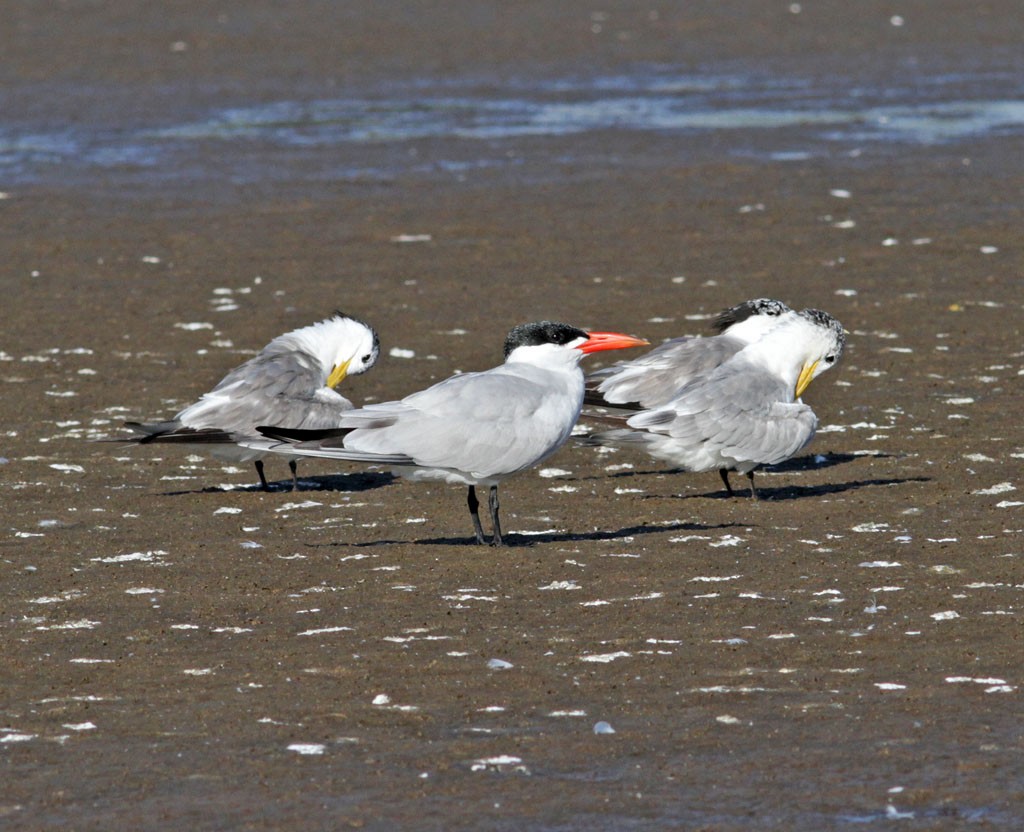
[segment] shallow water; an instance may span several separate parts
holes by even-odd
[[[392,83],[358,96],[274,101],[218,108],[179,121],[174,111],[161,113],[160,125],[73,124],[54,130],[8,124],[0,129],[0,175],[8,185],[104,182],[141,185],[224,177],[236,184],[256,184],[282,176],[278,161],[287,160],[287,176],[327,181],[388,181],[403,174],[465,176],[479,170],[516,168],[528,154],[532,165],[557,178],[562,167],[582,162],[630,165],[629,155],[574,152],[562,142],[546,144],[544,139],[590,136],[610,131],[680,138],[675,153],[658,146],[662,161],[678,162],[709,146],[700,138],[713,134],[715,153],[773,160],[798,160],[838,153],[858,153],[869,144],[875,154],[895,153],[907,145],[951,144],[1024,134],[1024,81],[1018,74],[986,71],[901,77],[897,80],[860,82],[828,75],[810,77],[707,71],[687,75],[672,67],[652,67],[621,75],[508,80],[498,85],[471,78],[440,82]],[[83,88],[79,96],[86,101],[97,91]],[[429,160],[416,149],[430,142]]]

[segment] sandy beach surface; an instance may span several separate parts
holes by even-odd
[[[0,829],[757,830],[1024,828],[1024,541],[1021,408],[1024,149],[1024,22],[1017,2],[611,3],[227,3],[25,2],[11,3],[0,31],[0,275],[4,299],[0,313],[0,624]],[[681,474],[637,453],[571,446],[501,488],[508,549],[473,546],[462,488],[404,482],[386,472],[307,459],[293,493],[284,462],[267,462],[273,492],[258,491],[252,466],[90,441],[122,434],[122,420],[169,418],[274,336],[342,309],[375,325],[383,345],[381,362],[342,391],[356,402],[396,399],[456,372],[495,366],[510,326],[545,318],[661,339],[707,332],[709,315],[760,295],[830,311],[850,332],[844,360],[804,394],[820,418],[820,434],[795,460],[759,474],[762,501],[727,497],[716,474]]]

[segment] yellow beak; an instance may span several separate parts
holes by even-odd
[[[347,376],[347,371],[352,359],[349,359],[335,366],[331,372],[327,380],[327,386],[333,389],[338,387]]]
[[[811,364],[803,367],[798,378],[795,393],[795,398],[800,398],[814,376],[815,369],[818,365],[819,361],[815,361]]]

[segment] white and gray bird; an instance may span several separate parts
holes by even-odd
[[[492,545],[503,545],[499,516],[498,485],[506,478],[534,466],[560,448],[569,437],[582,408],[584,380],[579,363],[585,353],[647,345],[646,341],[619,333],[587,332],[566,324],[544,321],[515,326],[505,341],[503,365],[484,371],[457,375],[398,401],[374,404],[344,413],[339,430],[306,432],[261,427],[261,433],[284,442],[245,443],[261,449],[279,450],[287,454],[330,458],[383,465],[412,480],[432,480],[468,486],[468,501],[477,543],[486,543],[478,511],[477,486],[489,487],[489,508],[493,529]]]
[[[695,379],[706,375],[780,323],[798,314],[781,301],[767,298],[749,299],[714,316],[711,327],[717,334],[709,337],[684,336],[668,340],[638,358],[620,362],[586,375],[585,406],[602,408],[601,414],[587,413],[602,422],[622,423],[637,411],[660,407],[670,402],[682,388]],[[728,493],[733,494],[728,468],[721,468],[719,473]]]
[[[814,436],[818,420],[811,408],[798,400],[812,380],[838,362],[845,344],[845,330],[835,318],[819,310],[805,310],[788,317],[707,373],[695,377],[663,405],[639,411],[626,419],[625,427],[597,433],[588,438],[587,443],[638,447],[657,459],[668,461],[687,471],[734,470],[748,475],[753,499],[757,497],[753,479],[756,468],[785,461],[807,445]]]
[[[760,298],[748,300],[721,312],[711,322],[716,335],[708,337],[684,336],[668,340],[641,356],[587,374],[585,404],[606,408],[636,410],[658,407],[670,401],[679,390],[695,378],[706,374],[783,321],[795,316],[796,312],[779,300]]]
[[[257,425],[270,424],[291,428],[318,429],[339,426],[341,414],[354,408],[351,402],[335,391],[348,375],[362,374],[373,366],[379,356],[379,338],[371,326],[339,312],[320,322],[277,336],[253,358],[230,371],[211,391],[167,421],[153,423],[125,422],[125,426],[137,435],[118,441],[134,444],[171,443],[192,451],[203,451],[223,460],[254,462],[263,490],[269,490],[263,467],[264,452],[239,444],[245,437],[258,438]],[[296,458],[288,459],[294,485],[297,489]]]

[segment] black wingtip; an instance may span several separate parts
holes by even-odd
[[[611,403],[605,400],[602,394],[592,389],[586,389],[584,395],[584,405],[594,407],[606,408],[616,410],[623,410],[638,411],[643,409],[643,406],[638,402]]]
[[[259,433],[268,438],[291,442],[301,442],[316,441],[331,438],[344,437],[353,430],[349,428],[319,429],[285,428],[274,426],[260,426],[255,428]]]

